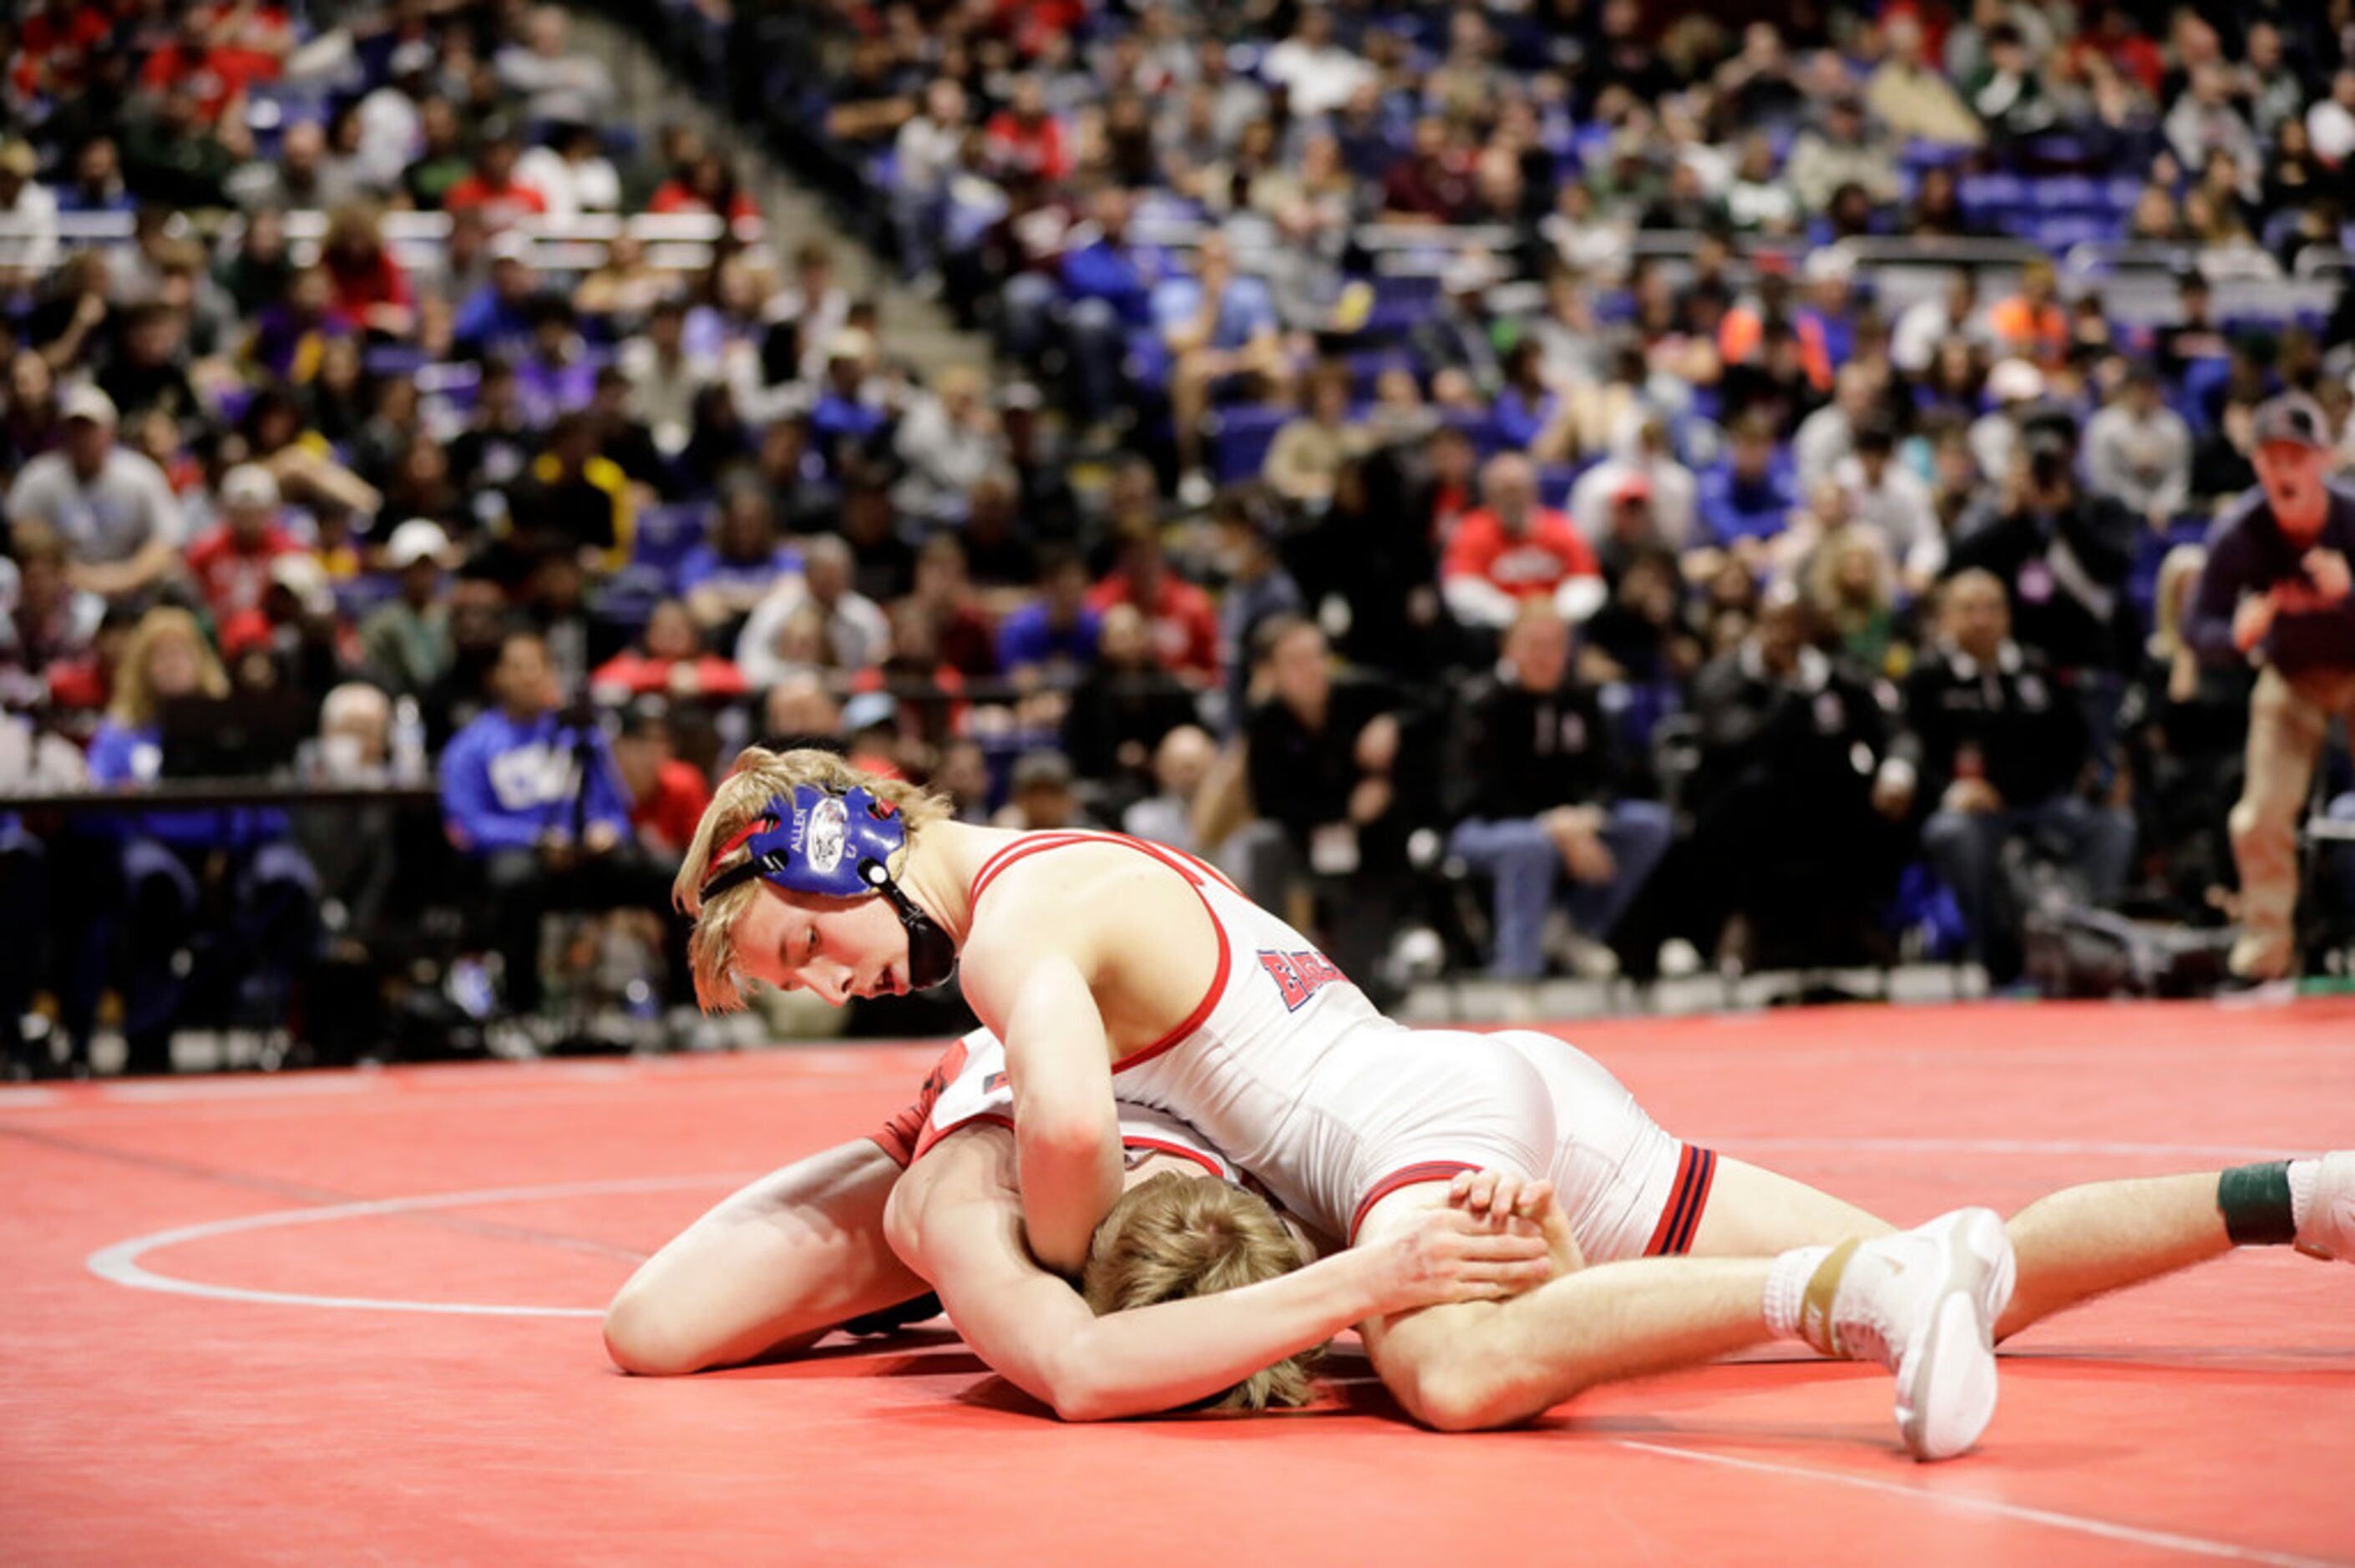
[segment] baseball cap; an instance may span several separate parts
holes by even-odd
[[[445,532],[434,522],[422,518],[411,518],[396,527],[387,542],[387,556],[389,566],[396,570],[403,569],[422,560],[438,559],[447,548],[449,542]]]
[[[222,478],[219,494],[223,506],[276,507],[280,500],[279,487],[273,476],[265,469],[257,464],[246,463],[231,468]]]
[[[2328,424],[2318,404],[2301,394],[2284,394],[2264,403],[2254,413],[2253,444],[2259,446],[2275,443],[2287,443],[2317,450],[2328,450]]]
[[[1623,478],[1613,490],[1611,499],[1615,504],[1637,501],[1649,502],[1654,493],[1652,482],[1647,475],[1640,471],[1634,471]]]
[[[62,416],[67,420],[82,419],[111,427],[117,423],[117,410],[112,399],[94,384],[81,383],[69,389],[62,401]]]

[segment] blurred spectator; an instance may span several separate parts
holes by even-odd
[[[1222,231],[1211,228],[1199,241],[1193,275],[1169,276],[1155,285],[1149,297],[1153,323],[1170,360],[1168,392],[1181,478],[1180,499],[1197,506],[1209,501],[1209,483],[1202,467],[1203,421],[1216,395],[1232,382],[1250,387],[1261,402],[1282,397],[1287,376],[1273,300],[1263,281],[1237,272],[1230,240]]]
[[[1890,16],[1883,22],[1883,42],[1890,54],[1868,80],[1864,95],[1874,114],[1898,137],[1960,146],[1977,146],[1986,136],[1978,119],[1946,79],[1925,61],[1923,26],[1913,16],[1900,13]]]
[[[631,805],[631,821],[639,842],[658,863],[676,863],[691,842],[712,792],[701,770],[678,758],[668,710],[660,701],[643,699],[629,705],[613,749],[616,769]]]
[[[506,230],[522,217],[543,216],[548,210],[547,197],[536,187],[519,179],[517,170],[522,146],[515,129],[501,121],[482,126],[472,172],[451,185],[442,196],[442,207],[451,213],[479,211],[492,231]]]
[[[218,487],[224,519],[218,526],[188,546],[186,565],[216,620],[224,622],[240,613],[260,609],[273,562],[281,556],[300,551],[303,547],[280,523],[278,485],[266,470],[248,463],[229,471]]]
[[[1245,740],[1251,798],[1260,818],[1241,833],[1231,852],[1241,885],[1263,908],[1297,914],[1295,891],[1311,897],[1311,876],[1333,888],[1326,922],[1331,957],[1352,979],[1380,993],[1386,987],[1378,969],[1405,891],[1407,821],[1395,781],[1401,731],[1385,693],[1366,683],[1335,684],[1326,638],[1312,623],[1282,619],[1264,629],[1262,644],[1268,695],[1252,711]]]
[[[1698,476],[1698,511],[1710,538],[1721,546],[1732,546],[1742,541],[1772,539],[1786,529],[1798,503],[1796,482],[1787,457],[1776,447],[1771,424],[1754,414],[1735,423],[1727,459]]]
[[[35,708],[50,696],[52,680],[90,657],[107,603],[101,595],[72,586],[68,545],[55,526],[43,520],[19,516],[14,523],[8,546],[14,563],[0,557],[0,706],[15,709]]]
[[[1910,795],[1931,806],[1923,845],[1970,924],[1977,952],[1998,984],[2018,973],[2018,897],[2005,885],[2005,845],[2022,837],[2065,857],[2096,904],[2115,899],[2122,889],[2134,853],[2135,822],[2126,810],[2087,801],[2077,790],[2088,757],[2086,731],[2076,705],[2055,686],[2041,655],[2012,641],[2004,584],[1986,570],[1966,570],[1941,589],[1937,640],[1907,680],[1908,735],[1893,780],[1911,766]]]
[[[707,540],[691,546],[679,562],[674,580],[698,630],[710,636],[733,637],[744,620],[781,579],[802,572],[802,554],[779,539],[767,493],[755,483],[738,482],[725,492]]]
[[[446,534],[432,520],[412,518],[394,528],[385,549],[385,566],[397,576],[398,595],[368,616],[359,628],[363,666],[371,680],[393,695],[422,698],[447,675],[453,659],[450,609],[442,586],[443,561],[450,548]]]
[[[1641,423],[1632,448],[1597,461],[1582,474],[1571,491],[1567,511],[1590,543],[1599,541],[1608,530],[1613,512],[1637,484],[1646,496],[1651,519],[1661,543],[1677,551],[1699,542],[1695,524],[1700,517],[1700,485],[1696,474],[1677,458],[1669,443],[1665,421],[1654,416]]]
[[[1196,800],[1218,755],[1215,744],[1199,726],[1188,724],[1171,728],[1162,738],[1153,756],[1152,771],[1156,791],[1129,806],[1121,818],[1121,828],[1127,833],[1191,853],[1202,851],[1194,828]]]
[[[543,143],[526,150],[517,158],[516,177],[520,184],[540,192],[549,218],[567,221],[585,214],[617,212],[622,207],[621,180],[612,163],[604,156],[596,126],[587,122],[556,122],[547,128]]]
[[[490,919],[503,964],[506,1004],[519,1016],[536,1013],[543,992],[539,963],[541,917],[555,909],[667,908],[668,875],[634,849],[630,811],[603,731],[558,710],[558,688],[544,641],[535,632],[514,632],[504,640],[494,678],[499,703],[453,736],[440,761],[444,825],[453,845],[480,867],[492,905]],[[674,963],[669,978],[675,998],[685,978]]]
[[[1620,798],[1625,771],[1611,754],[1611,728],[1593,693],[1571,675],[1569,627],[1550,606],[1533,601],[1523,608],[1507,633],[1497,671],[1467,690],[1457,710],[1462,734],[1455,751],[1455,810],[1449,849],[1492,881],[1494,949],[1488,972],[1499,979],[1529,980],[1544,972],[1548,920],[1561,880],[1573,883],[1565,943],[1574,968],[1585,974],[1616,969],[1604,946],[1669,847],[1671,822],[1667,809],[1652,801]]]
[[[1134,606],[1145,616],[1154,659],[1195,689],[1217,684],[1221,671],[1218,616],[1206,591],[1179,575],[1168,562],[1158,534],[1149,527],[1130,527],[1120,535],[1116,567],[1089,593],[1089,606],[1103,614],[1121,605]]]
[[[779,651],[802,640],[793,622],[803,619],[808,641],[805,656],[843,671],[860,671],[879,663],[890,643],[890,623],[879,606],[852,588],[852,558],[849,547],[835,536],[818,536],[804,545],[802,574],[782,577],[751,612],[738,639],[734,661],[751,687],[766,688],[804,662]]]
[[[551,4],[533,6],[524,19],[521,42],[501,49],[495,59],[499,80],[503,87],[523,98],[525,113],[531,121],[596,124],[613,102],[613,88],[602,60],[570,48],[569,20],[562,7]]]
[[[1955,574],[1973,567],[1991,572],[2007,588],[2010,605],[2009,632],[2042,655],[2062,680],[2121,667],[2126,581],[2132,561],[2138,524],[2115,501],[2081,493],[2074,474],[2073,443],[2062,430],[2041,426],[2030,434],[2023,457],[2009,471],[2000,494],[1966,519],[1948,553],[1947,569]]]
[[[1900,814],[1893,802],[1876,802],[1872,782],[1889,748],[1885,716],[1872,694],[1812,645],[1813,625],[1796,591],[1780,586],[1766,597],[1754,628],[1702,670],[1694,684],[1693,705],[1701,745],[1700,768],[1687,795],[1697,823],[1661,877],[1679,895],[1672,901],[1700,940],[1745,967],[1787,960],[1792,953],[1868,955],[1882,941],[1876,914],[1893,884],[1902,848],[1891,818]]]
[[[1886,421],[1876,418],[1868,419],[1854,434],[1852,452],[1834,464],[1828,479],[1845,494],[1847,514],[1859,524],[1876,531],[1886,539],[1909,593],[1920,593],[1937,575],[1945,561],[1947,546],[1927,483],[1896,458],[1894,432]]]
[[[1040,554],[1038,596],[1008,613],[999,623],[997,661],[1004,672],[1019,684],[1068,683],[1095,662],[1102,628],[1102,613],[1092,604],[1084,559],[1066,548]]]
[[[1262,477],[1274,493],[1297,504],[1317,508],[1327,503],[1343,463],[1370,446],[1369,434],[1352,423],[1349,417],[1349,377],[1346,366],[1328,365],[1318,367],[1306,380],[1303,409],[1279,429],[1263,463]]]
[[[1049,832],[1061,830],[1094,830],[1096,825],[1081,806],[1073,788],[1074,779],[1071,764],[1058,751],[1034,751],[1018,758],[1012,771],[1007,804],[996,813],[992,825],[1018,832]]]
[[[2227,817],[2243,787],[2246,718],[2254,673],[2245,666],[2206,663],[2184,634],[2207,555],[2199,546],[2183,546],[2169,552],[2161,566],[2155,592],[2154,624],[2118,722],[2136,780],[2140,842],[2165,849],[2162,891],[2177,916],[2194,922],[2216,918],[2226,906],[2234,872]]]
[[[2058,274],[2050,260],[2034,256],[2021,264],[2019,292],[1998,301],[1989,311],[1987,323],[1998,355],[2027,360],[2050,372],[2065,357],[2071,339],[2067,315],[2059,300]]]
[[[1887,140],[1868,132],[1863,102],[1850,90],[1844,90],[1825,103],[1822,126],[1804,132],[1794,145],[1784,175],[1806,211],[1819,215],[1828,209],[1837,190],[1847,185],[1859,186],[1877,205],[1895,199],[1895,160]]]
[[[932,393],[916,397],[900,420],[893,445],[903,474],[892,494],[901,511],[928,524],[952,523],[962,518],[965,494],[971,485],[1006,456],[996,415],[988,404],[985,376],[972,366],[952,366],[938,374]]]
[[[2088,486],[2095,493],[2115,501],[2162,532],[2189,508],[2193,448],[2190,431],[2182,418],[2164,405],[2157,372],[2146,365],[2130,366],[2117,398],[2094,415],[2085,429],[2085,464]]]
[[[1165,735],[1197,719],[1194,694],[1156,660],[1150,626],[1137,607],[1121,602],[1104,609],[1097,661],[1071,689],[1062,731],[1063,747],[1079,774],[1103,786],[1105,814],[1116,820],[1127,805],[1143,797],[1149,780],[1148,765]]]
[[[1482,507],[1462,516],[1449,543],[1440,576],[1448,609],[1461,622],[1497,630],[1510,623],[1523,600],[1536,597],[1549,598],[1568,620],[1582,620],[1600,604],[1604,592],[1599,567],[1589,546],[1561,513],[1538,504],[1535,468],[1526,458],[1508,452],[1489,460],[1481,475]]]
[[[155,461],[116,443],[116,410],[110,397],[94,387],[84,385],[70,388],[62,398],[62,445],[25,463],[8,494],[5,510],[12,522],[45,521],[63,537],[70,553],[69,580],[73,587],[117,602],[137,600],[178,568],[183,522],[178,503]]]
[[[229,996],[250,973],[285,978],[307,958],[316,934],[316,876],[288,839],[285,817],[274,810],[229,808],[134,812],[98,819],[94,831],[121,837],[119,929],[128,1073],[170,1071],[170,1033],[184,1003],[199,994]],[[89,758],[91,781],[104,789],[133,789],[155,782],[163,766],[161,705],[178,699],[227,696],[229,681],[187,611],[166,608],[148,611],[128,642],[106,718],[92,737]],[[112,921],[88,927],[82,938],[97,949],[80,971],[86,978],[105,972]],[[85,991],[67,1003],[68,1032],[86,1041],[96,996]],[[201,952],[194,963],[180,961],[193,943]],[[220,921],[200,942],[199,923]]]
[[[702,649],[694,620],[682,600],[666,599],[657,602],[650,615],[639,647],[623,652],[596,669],[590,679],[599,699],[617,705],[626,698],[660,695],[679,701],[725,701],[747,694],[746,680],[733,663]]]

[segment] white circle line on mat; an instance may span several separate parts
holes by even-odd
[[[90,1270],[101,1277],[133,1288],[227,1300],[330,1308],[520,1318],[602,1318],[603,1308],[486,1304],[346,1297],[249,1288],[189,1280],[152,1271],[140,1261],[147,1254],[200,1240],[247,1232],[355,1219],[494,1204],[739,1184],[748,1178],[742,1171],[711,1175],[658,1177],[493,1189],[381,1199],[253,1214],[151,1233],[103,1247],[85,1259]]]
[[[186,1243],[254,1230],[479,1205],[741,1183],[748,1177],[740,1172],[720,1175],[668,1177],[507,1188],[375,1200],[249,1215],[149,1234],[103,1247],[85,1260],[91,1273],[129,1287],[218,1299],[317,1308],[502,1317],[598,1318],[602,1308],[482,1304],[340,1297],[215,1285],[153,1272],[140,1262],[146,1254]],[[1898,1152],[2092,1155],[2119,1157],[2177,1155],[2214,1159],[2282,1158],[2286,1152],[2264,1146],[1889,1138],[1761,1138],[1713,1139],[1719,1146],[1750,1150],[1846,1150]]]

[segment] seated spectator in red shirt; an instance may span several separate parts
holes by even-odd
[[[1220,653],[1216,612],[1206,591],[1169,570],[1158,535],[1147,527],[1124,533],[1117,567],[1089,594],[1089,606],[1100,613],[1120,604],[1132,604],[1148,619],[1156,660],[1172,673],[1198,687],[1217,684],[1220,672]]]
[[[225,622],[240,612],[259,609],[271,581],[271,565],[280,556],[300,553],[303,547],[279,523],[280,492],[269,471],[254,463],[231,468],[220,485],[223,522],[188,548],[186,560],[217,620]]]
[[[639,650],[626,650],[598,668],[591,676],[592,688],[634,696],[661,694],[678,699],[726,700],[744,694],[749,687],[735,663],[702,649],[694,621],[683,600],[666,598],[656,604],[647,623]]]
[[[1071,170],[1071,155],[1062,128],[1047,105],[1043,85],[1036,76],[1025,74],[1015,80],[1010,106],[994,116],[986,126],[986,137],[993,158],[1002,166],[1035,174],[1051,184],[1067,178]]]
[[[657,858],[675,862],[691,842],[712,791],[699,769],[677,757],[675,738],[666,705],[650,697],[631,705],[613,749],[613,759],[630,802],[631,823],[643,846]]]
[[[496,120],[485,123],[474,172],[454,184],[443,197],[444,210],[454,213],[480,207],[491,230],[506,228],[523,217],[543,215],[548,210],[545,197],[536,187],[517,179],[514,171],[522,148],[512,126]]]
[[[336,209],[330,218],[321,248],[320,261],[328,277],[335,310],[371,332],[397,339],[408,336],[416,322],[407,274],[384,244],[378,212],[371,203],[356,202]]]
[[[707,150],[679,175],[675,175],[659,185],[649,199],[648,211],[656,214],[709,213],[726,217],[731,224],[759,218],[759,210],[748,192],[743,191],[721,154]]]
[[[252,82],[276,80],[292,42],[283,13],[269,7],[204,7],[194,8],[182,17],[176,39],[148,56],[141,73],[144,84],[157,92],[184,82],[196,94],[205,123],[217,122],[225,106],[242,97]],[[243,19],[242,26],[231,26],[238,16]]]
[[[1589,546],[1563,513],[1538,504],[1536,470],[1528,458],[1508,451],[1491,459],[1481,472],[1482,506],[1463,515],[1447,545],[1441,572],[1443,595],[1451,612],[1465,624],[1500,629],[1512,622],[1521,600],[1542,595],[1551,597],[1565,619],[1579,622],[1599,606],[1606,592],[1600,567]]]

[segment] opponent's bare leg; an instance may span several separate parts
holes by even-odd
[[[802,1347],[843,1322],[923,1295],[928,1287],[894,1255],[883,1234],[883,1211],[901,1168],[873,1141],[863,1139],[836,1147],[760,1178],[719,1202],[638,1268],[608,1307],[603,1329],[609,1354],[623,1371],[647,1375],[677,1375],[734,1364]]]
[[[2222,1171],[2092,1182],[2063,1189],[2031,1202],[2006,1221],[2018,1265],[2018,1288],[1994,1330],[1999,1340],[2051,1314],[2108,1293],[2165,1276],[2236,1249],[2219,1202]],[[1721,1156],[1716,1178],[1690,1252],[1697,1256],[1748,1255],[1888,1233],[1888,1222],[1792,1179]]]

